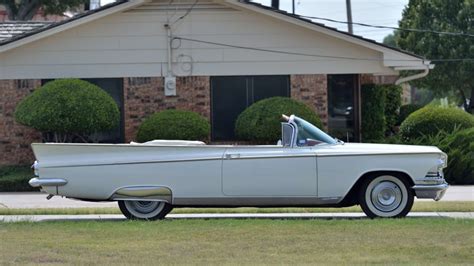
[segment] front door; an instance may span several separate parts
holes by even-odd
[[[359,131],[358,122],[359,104],[358,75],[348,74],[339,74],[335,75],[328,75],[328,127],[330,135],[347,142],[359,141]]]
[[[211,118],[212,130],[211,135],[213,141],[224,141],[235,140],[234,127],[236,121],[239,115],[248,107],[252,104],[260,100],[271,97],[279,96],[286,97],[290,97],[290,83],[289,76],[221,76],[211,78]]]
[[[261,196],[272,197],[317,197],[317,177],[315,152],[309,147],[302,147],[292,148],[277,146],[254,146],[252,147],[231,147],[226,150],[223,161],[223,194],[227,196],[252,196],[257,197]]]

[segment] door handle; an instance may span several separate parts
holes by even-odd
[[[226,154],[225,157],[227,159],[235,159],[240,158],[240,154],[236,153],[238,154]]]

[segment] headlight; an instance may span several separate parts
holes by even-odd
[[[448,158],[446,154],[444,153],[443,152],[440,156],[440,157],[438,161],[438,167],[439,169],[443,169],[443,168],[447,167],[447,160]]]
[[[34,173],[35,176],[39,176],[38,170],[39,166],[39,164],[36,160],[31,167],[32,169],[33,167]]]

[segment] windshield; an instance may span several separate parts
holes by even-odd
[[[328,135],[324,132],[315,126],[304,120],[298,117],[294,117],[294,121],[298,127],[297,146],[307,146],[309,145],[308,141],[311,139],[314,144],[314,141],[322,143],[332,144],[336,144],[337,140]],[[315,143],[314,145],[319,143]]]

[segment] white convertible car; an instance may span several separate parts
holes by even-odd
[[[344,207],[359,204],[369,217],[404,217],[412,208],[414,197],[438,200],[443,196],[448,186],[443,177],[443,169],[447,163],[447,156],[436,147],[349,143],[345,143],[331,137],[313,125],[296,116],[284,117],[281,141],[276,145],[249,146],[209,145],[196,141],[172,141],[158,140],[140,144],[32,144],[37,161],[34,165],[36,177],[29,182],[32,187],[40,187],[51,196],[57,195],[88,201],[117,201],[123,214],[130,219],[161,219],[175,207],[294,207],[298,206],[317,207]]]

